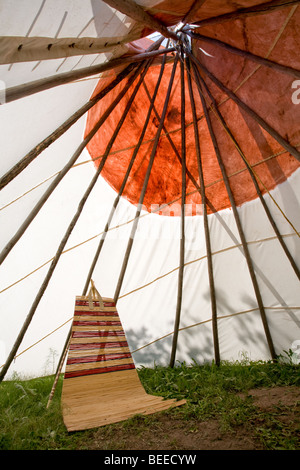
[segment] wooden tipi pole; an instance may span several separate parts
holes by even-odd
[[[189,56],[195,65],[200,69],[223,91],[242,109],[263,128],[284,148],[300,162],[300,152],[293,146],[288,142],[271,126],[261,117],[245,103],[233,92],[230,90],[207,69],[194,55],[189,53]]]
[[[258,195],[271,225],[291,265],[298,279],[300,280],[300,271],[281,234],[272,215],[268,206],[263,196],[253,170],[251,166],[247,160],[236,139],[233,135],[226,122],[223,116],[218,107],[216,102],[207,85],[200,75],[199,78],[207,93],[213,105],[214,110],[217,114],[222,125],[236,147],[240,155],[244,162],[252,180]]]
[[[251,61],[267,67],[279,72],[284,73],[296,78],[300,78],[300,70],[295,69],[275,62],[265,58],[259,56],[252,53],[232,46],[226,43],[215,38],[211,38],[197,33],[187,31],[187,33],[191,38],[201,40],[208,43],[215,45],[224,49],[232,53],[240,56]]]
[[[252,261],[245,236],[232,192],[229,181],[221,155],[219,148],[213,129],[210,117],[198,77],[198,69],[194,66],[194,73],[199,92],[200,97],[210,133],[219,165],[222,173],[227,192],[231,205],[240,237],[243,247],[245,256],[258,305],[270,353],[274,362],[277,358],[266,315],[260,291],[253,266]]]
[[[106,71],[117,68],[124,65],[132,63],[136,64],[157,56],[175,51],[174,47],[167,49],[159,49],[156,51],[147,51],[143,53],[132,56],[128,56],[112,59],[109,61],[102,64],[87,67],[77,70],[54,75],[52,76],[37,80],[13,87],[7,89],[5,97],[6,99],[6,103],[23,98],[30,95],[78,80],[100,74]]]
[[[187,57],[186,61],[188,73],[188,82],[193,118],[195,140],[195,144],[197,159],[200,184],[200,192],[202,201],[204,230],[205,234],[207,256],[208,268],[208,273],[210,289],[212,317],[212,323],[214,346],[215,362],[218,366],[220,363],[220,354],[217,319],[217,310],[215,286],[213,271],[213,265],[211,245],[206,200],[205,187],[202,163],[200,148],[200,142],[196,111],[195,101],[192,86],[190,62]]]
[[[256,16],[262,14],[270,13],[279,9],[291,7],[294,5],[299,4],[300,0],[274,0],[264,3],[263,3],[249,7],[243,8],[221,15],[215,17],[207,18],[203,20],[195,22],[196,25],[202,26],[214,24],[219,24],[228,21],[234,21],[234,20],[251,16]]]
[[[120,12],[128,16],[136,21],[140,24],[144,24],[146,26],[151,30],[160,32],[164,37],[176,40],[178,39],[176,33],[169,29],[162,23],[160,21],[150,14],[140,5],[133,0],[102,0],[106,3]]]
[[[182,20],[183,25],[184,24],[187,24],[193,21],[193,17],[205,2],[207,0],[194,0],[194,1],[188,12],[186,14]]]
[[[100,255],[104,241],[112,219],[121,197],[128,179],[130,173],[133,165],[142,143],[148,126],[154,104],[163,75],[165,64],[165,59],[162,64],[161,69],[154,92],[152,97],[150,101],[150,105],[143,128],[138,142],[134,150],[126,172],[123,181],[108,218],[105,228],[91,266],[87,277],[84,289],[82,295],[85,295],[87,291],[94,270]]]
[[[174,367],[177,347],[182,304],[183,284],[185,256],[185,214],[186,192],[186,140],[185,117],[185,88],[184,65],[184,60],[183,51],[181,50],[180,64],[181,74],[181,160],[182,176],[181,199],[181,226],[180,249],[177,296],[177,301],[173,337],[170,361],[170,367]]]
[[[123,282],[129,259],[135,235],[137,228],[142,207],[152,167],[163,125],[166,114],[171,92],[175,75],[176,68],[178,60],[178,55],[176,55],[173,66],[172,72],[168,89],[163,110],[161,118],[156,134],[152,150],[150,157],[149,162],[142,189],[133,225],[128,243],[120,273],[115,292],[114,297],[114,301],[117,302],[119,295]]]

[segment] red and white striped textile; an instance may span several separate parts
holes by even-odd
[[[65,374],[65,379],[69,378],[116,371],[131,369],[135,368],[134,362],[132,358],[115,303],[112,299],[92,300],[87,297],[76,297],[74,317]]]

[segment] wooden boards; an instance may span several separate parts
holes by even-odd
[[[89,296],[76,297],[74,317],[62,392],[62,410],[64,422],[69,431],[83,430],[121,421],[138,414],[150,414],[184,404],[186,400],[165,400],[161,397],[149,395],[145,391],[139,379],[114,301],[111,299],[98,297],[97,301]]]

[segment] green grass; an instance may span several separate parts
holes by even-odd
[[[285,363],[257,362],[250,363],[246,362],[222,363],[220,367],[208,365],[201,366],[195,365],[189,367],[184,364],[174,369],[157,367],[153,369],[141,369],[140,374],[141,379],[147,392],[162,395],[167,398],[186,398],[189,404],[179,412],[185,414],[187,419],[195,418],[202,421],[218,417],[224,429],[229,429],[233,426],[249,420],[249,416],[256,411],[251,399],[245,400],[240,394],[256,388],[271,388],[275,386],[300,386],[299,366]]]
[[[147,392],[156,395],[187,400],[187,405],[171,410],[172,416],[191,423],[191,428],[196,421],[204,421],[217,418],[222,432],[231,432],[246,423],[252,429],[254,437],[260,441],[265,449],[300,449],[300,444],[294,426],[292,430],[280,418],[286,411],[283,405],[264,413],[256,408],[246,391],[257,388],[269,388],[281,386],[300,386],[299,365],[286,362],[254,362],[244,361],[235,363],[223,363],[218,367],[214,365],[180,364],[174,368],[154,366],[153,368],[142,368],[138,370],[140,378]],[[93,437],[96,430],[68,433],[63,423],[60,405],[60,399],[62,384],[61,376],[52,402],[48,410],[46,407],[50,391],[54,380],[53,376],[27,380],[18,378],[0,383],[0,449],[19,450],[70,450],[87,448],[87,444]],[[156,419],[155,417],[133,420],[105,427],[105,449],[113,449],[114,426],[128,430],[135,428],[135,434],[146,425]]]

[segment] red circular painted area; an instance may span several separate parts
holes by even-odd
[[[181,197],[181,114],[180,69],[178,65],[163,131],[160,138],[143,205],[149,212],[161,207],[158,213],[164,215],[180,215]],[[299,162],[287,152],[263,129],[252,119],[242,113],[234,102],[227,100],[220,106],[220,110],[248,160],[255,170],[262,192],[273,189],[276,185],[286,180],[299,166]],[[139,90],[107,160],[101,174],[117,193],[121,186],[136,144],[139,139],[149,107],[149,98],[143,85]],[[207,200],[207,208],[209,213],[231,207],[202,108],[198,92],[194,85],[194,93],[197,111],[201,156]],[[215,113],[210,112],[212,124],[237,206],[257,198],[257,193],[245,164],[231,139],[225,131]],[[173,64],[167,64],[155,103],[158,116],[153,111],[140,149],[134,163],[122,196],[135,205],[138,203],[161,113],[163,108]],[[186,193],[187,215],[202,214],[202,203],[199,191],[199,177],[188,85],[186,80],[185,90],[186,100],[186,121],[187,188]],[[121,117],[133,89],[129,90],[88,145],[88,150],[97,167],[115,128]],[[100,117],[123,87],[125,83],[121,83],[88,112],[85,135],[91,130]],[[159,65],[150,68],[145,79],[147,89],[152,97],[160,69]],[[94,94],[98,93],[113,78],[111,73],[109,77],[100,79]],[[289,134],[296,142],[295,122],[289,121]],[[210,82],[209,84],[220,102],[226,98]],[[279,107],[288,107],[284,110],[290,113],[290,105],[286,99]],[[286,84],[283,78],[278,85],[282,95]],[[265,103],[271,111],[275,103]],[[226,73],[222,71],[228,79],[232,63]],[[248,96],[248,102],[253,104],[253,97]],[[253,88],[255,84],[248,83]]]

